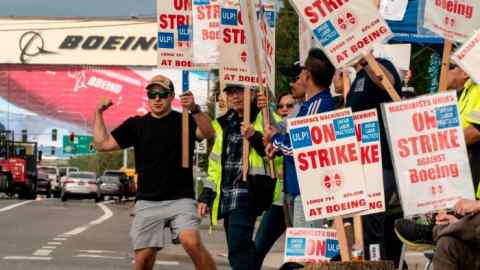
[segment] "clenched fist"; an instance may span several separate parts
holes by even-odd
[[[113,105],[113,103],[111,99],[107,98],[102,98],[98,104],[97,103],[97,108],[96,108],[98,113],[102,113],[107,110],[107,109]]]

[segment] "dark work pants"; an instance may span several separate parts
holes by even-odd
[[[386,235],[394,235],[394,230],[393,226],[385,226],[386,222],[386,213],[380,213],[364,216],[362,217],[363,233],[364,240],[365,258],[370,260],[370,245],[379,245],[381,258],[383,260],[387,259],[390,260],[398,261],[396,254],[387,257],[386,248],[387,243],[385,240]],[[393,171],[384,169],[383,172],[383,177],[385,196],[385,200],[386,206],[388,211],[389,202],[393,195],[397,190]],[[401,245],[400,241],[397,239],[400,247]],[[398,253],[398,259],[400,254],[400,249]]]
[[[253,241],[255,218],[250,213],[248,209],[241,208],[227,212],[224,217],[224,226],[226,234],[228,250],[228,257],[230,265],[233,270],[250,270],[255,269],[256,261],[256,256],[255,245]]]
[[[434,239],[436,242],[436,247],[433,260],[434,268],[436,270],[480,270],[480,214],[475,214],[477,215],[464,217],[456,223],[448,225],[435,226],[434,231]]]
[[[264,259],[272,247],[278,239],[286,230],[284,212],[283,206],[273,205],[264,213],[260,225],[255,236],[255,244],[257,260],[257,269],[261,269]]]

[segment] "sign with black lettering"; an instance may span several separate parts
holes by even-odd
[[[460,122],[456,93],[451,91],[438,94],[424,96],[399,102],[387,103],[382,106],[393,162],[403,210],[406,216],[428,213],[443,209],[452,208],[457,201],[462,198],[469,199],[474,199],[474,190],[463,131]]]
[[[0,25],[0,36],[2,40],[2,53],[0,57],[0,62],[5,63],[40,64],[108,65],[139,66],[156,66],[156,49],[157,39],[155,35],[156,23],[150,19],[114,20],[81,21],[77,20],[17,20],[2,19]]]

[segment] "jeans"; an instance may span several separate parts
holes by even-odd
[[[228,250],[228,257],[230,265],[233,270],[248,270],[255,269],[256,261],[256,256],[255,245],[252,239],[254,230],[255,219],[247,208],[238,208],[227,212],[224,216],[224,226],[226,235]]]
[[[284,233],[286,229],[283,206],[273,205],[264,213],[260,225],[255,236],[255,244],[257,260],[257,269],[261,269],[263,262],[265,257],[279,237]]]
[[[323,219],[311,221],[306,221],[304,213],[304,210],[301,197],[302,196],[298,195],[294,197],[294,202],[293,227],[300,228],[319,228],[324,224],[324,220]]]

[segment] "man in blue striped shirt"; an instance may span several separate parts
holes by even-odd
[[[292,85],[292,93],[295,98],[302,98],[303,93],[305,100],[299,108],[292,113],[287,119],[294,117],[298,117],[320,113],[335,110],[335,102],[331,95],[329,87],[332,81],[335,72],[335,68],[321,50],[317,48],[311,49],[303,67],[295,82]],[[284,165],[285,185],[284,190],[287,195],[294,200],[293,227],[317,227],[321,224],[317,222],[306,222],[300,195],[298,180],[296,172],[291,144],[289,135],[286,130],[286,121],[278,127],[266,130],[264,136],[264,141],[267,145],[267,149],[273,148],[274,154],[284,156]]]

